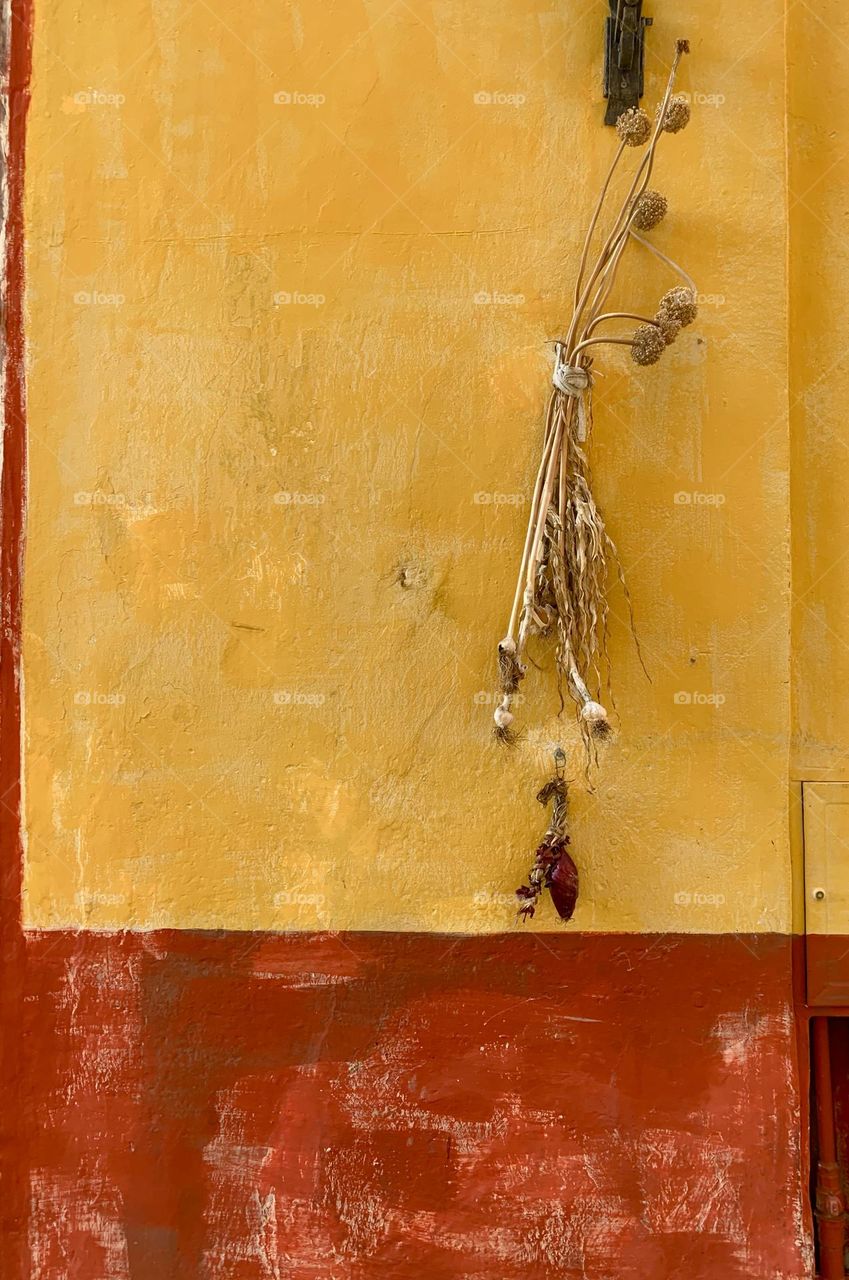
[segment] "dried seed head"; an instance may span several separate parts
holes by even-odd
[[[672,94],[668,102],[663,123],[663,130],[672,133],[677,133],[687,125],[690,119],[690,104],[686,96],[682,94]]]
[[[660,301],[659,310],[683,327],[693,323],[698,313],[698,309],[696,295],[693,289],[683,285],[674,287],[665,293]]]
[[[666,342],[659,328],[653,324],[641,324],[635,331],[632,342],[631,355],[634,362],[639,365],[651,365],[657,362],[665,350]]]
[[[667,213],[668,203],[665,196],[653,189],[646,189],[636,202],[632,217],[632,223],[638,230],[649,231],[660,223]]]
[[[650,118],[645,111],[637,107],[632,107],[621,113],[616,122],[616,129],[620,140],[629,146],[635,147],[644,145],[649,139],[652,129]]]
[[[667,346],[672,344],[675,340],[680,332],[682,326],[680,322],[672,317],[665,310],[659,310],[656,314],[654,318]]]

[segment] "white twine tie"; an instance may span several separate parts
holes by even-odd
[[[562,349],[558,343],[554,372],[552,378],[553,385],[564,394],[577,400],[578,426],[577,437],[579,442],[585,442],[587,437],[587,419],[585,401],[585,393],[592,387],[589,373],[584,366],[567,364],[561,357]]]

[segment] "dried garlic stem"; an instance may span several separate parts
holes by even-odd
[[[636,240],[647,248],[656,256],[677,273],[693,291],[696,295],[698,291],[693,280],[683,268],[676,262],[661,251],[651,242],[644,238],[631,228],[630,235]]]
[[[628,337],[622,337],[609,337],[585,339],[575,347],[573,355],[577,355],[582,350],[594,345],[604,344],[633,346],[633,339]]]
[[[632,319],[647,324],[657,325],[657,321],[637,313],[625,312],[619,312],[604,313],[598,316],[587,326],[586,334],[589,338],[596,326],[605,321],[612,319]]]
[[[535,483],[525,541],[508,629],[507,636],[515,640],[525,580],[527,560],[537,523],[537,514],[540,495],[554,438],[554,419],[557,397],[562,394],[553,390],[549,399],[546,417],[546,432],[542,458]]]
[[[574,400],[570,399],[565,411],[560,403],[557,425],[543,492],[540,502],[536,529],[526,570],[526,592],[533,593],[540,546],[545,528],[553,487],[558,453],[563,436],[563,430],[567,419],[567,415],[571,413]]]
[[[574,299],[574,307],[578,306],[580,295],[580,289],[587,263],[591,242],[611,180],[627,144],[625,140],[622,140],[615,154],[604,183],[586,235],[575,286]]]

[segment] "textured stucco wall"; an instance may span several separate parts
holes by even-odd
[[[431,934],[203,934],[180,932],[31,934],[26,1027],[28,1095],[39,1121],[31,1135],[30,1280],[366,1280],[678,1280],[802,1280],[813,1272],[799,1166],[800,1133],[786,941],[761,934],[740,938],[500,935],[474,938]]]
[[[633,375],[620,351],[602,363],[593,450],[596,483],[629,578],[652,684],[641,674],[616,593],[612,653],[621,724],[591,795],[575,794],[573,825],[583,893],[573,928],[563,931],[546,911],[514,936],[462,937],[514,929],[513,887],[525,872],[541,819],[533,795],[559,739],[580,768],[572,729],[557,722],[551,664],[527,681],[529,737],[512,757],[491,746],[488,691],[526,517],[521,502],[476,501],[476,495],[528,495],[550,367],[549,339],[561,332],[582,229],[612,147],[598,94],[603,6],[509,0],[495,14],[457,3],[151,4],[73,8],[38,0],[26,183],[29,493],[24,631],[25,919],[3,955],[14,1014],[5,1116],[2,1268],[21,1280],[159,1280],[173,1276],[355,1280],[425,1274],[447,1280],[687,1275],[694,1280],[800,1280],[812,1271],[804,1122],[807,1076],[793,1021],[788,764],[792,724],[796,767],[839,766],[838,696],[818,722],[816,683],[843,667],[806,664],[822,638],[796,600],[797,701],[790,703],[791,584],[816,601],[819,632],[840,631],[840,570],[812,560],[806,537],[840,560],[839,298],[821,298],[842,213],[840,76],[825,64],[815,33],[838,6],[658,6],[649,39],[648,104],[657,96],[675,36],[693,41],[680,86],[695,95],[693,124],[663,147],[657,179],[672,208],[656,239],[690,267],[703,293],[701,316],[656,369]],[[669,278],[636,255],[620,302],[650,308]],[[522,97],[521,103],[476,103],[479,93]],[[790,565],[790,497],[798,538]]]
[[[846,162],[849,136],[842,105],[849,64],[849,18],[841,5],[825,0],[814,12],[791,8],[788,17],[789,112],[788,117],[791,339],[790,414],[793,451],[792,523],[793,527],[794,773],[799,779],[846,780],[849,755],[849,642],[846,602],[849,597],[849,566],[846,531],[846,495],[849,490],[849,446],[845,427],[849,368],[845,318],[849,273],[849,240],[846,229],[849,206],[849,173]]]
[[[512,891],[525,872],[541,815],[533,797],[558,740],[580,765],[572,724],[558,724],[552,667],[526,681],[528,741],[509,757],[490,744],[490,711],[474,695],[491,689],[493,647],[503,631],[526,514],[521,505],[475,502],[476,493],[528,495],[554,338],[563,326],[581,231],[613,146],[599,97],[602,8],[513,0],[496,15],[461,3],[206,4],[37,4],[27,186],[30,482],[25,621],[27,854],[25,919],[31,926],[344,928],[490,930],[513,928]],[[687,264],[707,297],[699,319],[657,368],[634,374],[620,349],[601,363],[593,454],[597,488],[628,575],[652,684],[641,674],[616,591],[612,657],[622,733],[605,754],[595,794],[575,797],[573,830],[584,883],[575,927],[596,930],[787,930],[788,506],[783,5],[771,0],[742,20],[731,2],[712,7],[709,21],[681,2],[662,6],[650,34],[647,101],[657,98],[675,36],[692,38],[680,85],[698,96],[690,129],[664,142],[657,177],[672,209],[656,240]],[[650,308],[671,279],[636,250],[619,301]],[[477,104],[480,92],[523,96],[521,105]],[[274,102],[279,93],[323,95],[321,105]],[[323,304],[279,303],[278,294],[323,295]],[[482,306],[481,289],[524,300]],[[532,927],[560,927],[547,911]]]

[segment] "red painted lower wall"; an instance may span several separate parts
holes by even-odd
[[[473,938],[409,934],[275,935],[166,932],[147,934],[52,933],[27,935],[25,1161],[30,1190],[30,1276],[39,1280],[372,1280],[534,1280],[551,1277],[797,1280],[810,1275],[788,938],[719,936],[498,935]]]

